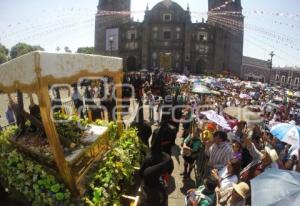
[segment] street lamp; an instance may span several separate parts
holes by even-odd
[[[273,58],[275,55],[275,54],[272,50],[270,54],[269,54],[271,58],[270,61],[269,68],[270,66],[269,77],[269,85],[271,85],[271,74],[272,70]]]
[[[109,36],[110,50],[110,55],[112,55],[113,46],[114,38],[112,35],[110,38]]]

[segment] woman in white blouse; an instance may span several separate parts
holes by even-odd
[[[240,171],[241,163],[239,159],[231,159],[225,167],[218,171],[219,170],[212,170],[212,175],[219,180],[219,184],[220,190],[224,190],[228,188],[232,187],[233,183],[237,183],[238,182],[238,178]]]

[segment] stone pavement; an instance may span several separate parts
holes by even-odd
[[[174,170],[170,179],[168,190],[169,196],[169,206],[184,206],[184,201],[185,195],[187,191],[188,190],[195,187],[195,175],[194,171],[192,172],[191,179],[185,180],[183,180],[183,176],[180,175],[181,172],[183,172],[183,167],[184,161],[181,155],[180,154],[180,145],[182,140],[181,137],[183,131],[182,127],[180,127],[176,140],[176,144],[172,149],[172,157],[174,164]],[[147,105],[144,105],[144,116],[145,120],[149,120],[149,109]],[[154,117],[155,121],[158,117],[157,116],[156,110],[154,110],[155,114],[154,113]],[[155,124],[151,126],[153,130],[159,125]],[[134,109],[132,110],[138,110],[136,109],[138,108]]]
[[[169,206],[184,206],[184,201],[185,195],[187,191],[188,190],[195,187],[195,177],[194,172],[192,172],[191,179],[183,180],[183,176],[180,175],[181,172],[183,172],[183,167],[184,161],[181,155],[180,154],[180,146],[182,139],[181,140],[182,131],[182,127],[181,127],[177,135],[176,141],[176,145],[172,148],[172,157],[174,164],[174,171],[173,171],[171,180],[169,184]]]

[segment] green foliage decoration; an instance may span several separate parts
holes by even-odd
[[[10,143],[8,139],[17,132],[18,128],[16,127],[11,127],[4,131],[0,133],[0,182],[10,193],[15,195],[22,199],[29,204],[33,206],[66,206],[73,205],[71,200],[71,196],[70,192],[63,183],[60,182],[41,165],[27,158],[22,154],[17,151]]]
[[[121,195],[124,190],[128,185],[132,185],[134,182],[134,175],[142,160],[143,160],[146,148],[144,144],[140,140],[137,135],[137,131],[133,128],[129,128],[123,132],[119,140],[114,144],[113,148],[105,157],[99,166],[96,172],[92,175],[91,182],[89,185],[89,189],[86,195],[83,199],[86,205],[95,206],[121,206]]]

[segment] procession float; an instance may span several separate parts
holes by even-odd
[[[111,77],[115,85],[121,84],[123,76],[122,65],[122,59],[118,58],[95,55],[50,53],[36,51],[12,60],[0,66],[0,90],[2,94],[7,94],[9,103],[13,110],[16,117],[16,125],[6,127],[0,134],[0,182],[7,192],[26,205],[125,205],[131,203],[124,201],[124,197],[129,187],[135,183],[135,175],[144,155],[144,147],[137,136],[136,130],[132,128],[124,129],[121,116],[122,108],[122,87],[115,87],[117,115],[117,121],[111,122],[99,119],[93,121],[92,118],[81,119],[71,100],[60,98],[60,88],[71,90],[71,85],[76,85],[85,78]],[[29,108],[24,107],[24,99],[30,102]],[[137,204],[136,197],[131,199]],[[60,100],[58,106],[54,101]]]

